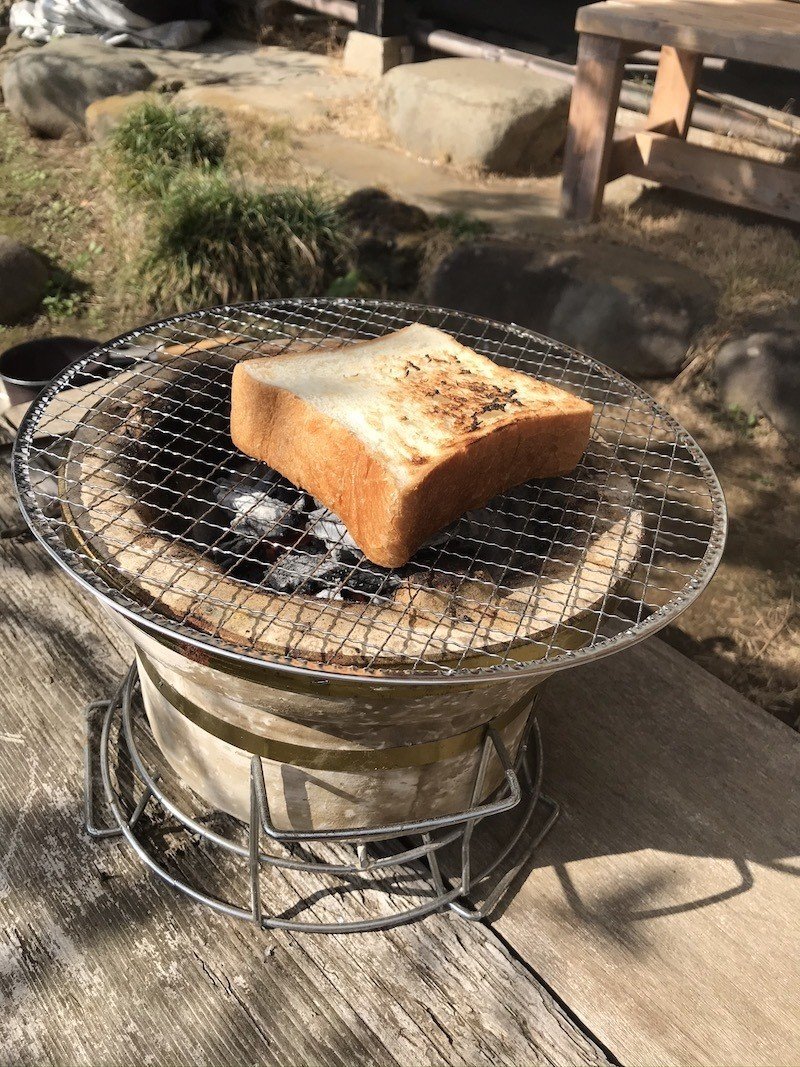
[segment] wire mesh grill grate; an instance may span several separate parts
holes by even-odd
[[[288,300],[205,310],[156,323],[116,339],[70,367],[33,405],[19,433],[14,464],[20,503],[35,533],[63,566],[118,610],[151,629],[227,656],[317,673],[432,681],[548,671],[623,646],[660,627],[684,609],[710,579],[722,553],[726,523],[723,496],[706,458],[685,431],[645,393],[609,369],[551,340],[525,330],[437,308],[359,300]],[[495,361],[571,391],[595,405],[592,439],[582,462],[570,476],[515,488],[457,523],[401,572],[381,571],[347,545],[346,532],[329,516],[318,517],[306,495],[236,451],[228,434],[230,376],[235,361],[296,341],[315,344],[371,338],[417,321],[442,329]]]

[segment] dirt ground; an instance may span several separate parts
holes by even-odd
[[[724,561],[708,592],[665,635],[682,651],[784,721],[796,726],[800,715],[800,463],[796,444],[783,439],[765,420],[753,422],[719,407],[710,363],[715,349],[747,314],[786,306],[800,291],[800,239],[792,228],[655,192],[648,192],[627,208],[611,206],[600,224],[585,233],[649,249],[690,264],[712,277],[720,288],[719,317],[698,339],[687,368],[676,381],[643,383],[694,435],[718,472],[730,509],[730,537]],[[118,217],[98,152],[77,140],[37,141],[15,127],[0,111],[0,230],[35,246],[57,269],[41,315],[24,325],[0,330],[1,348],[34,336],[66,332],[106,339],[152,317],[139,304],[134,285],[122,282],[134,239],[128,219]],[[293,153],[291,132],[273,127],[253,131],[252,124],[233,133],[243,172],[295,180],[303,176]]]

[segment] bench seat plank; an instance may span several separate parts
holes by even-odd
[[[667,45],[686,51],[795,70],[800,69],[800,6],[787,0],[607,0],[579,8],[576,19],[576,31],[638,42],[643,46],[659,47]]]

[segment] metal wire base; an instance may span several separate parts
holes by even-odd
[[[147,768],[136,734],[152,740],[138,696],[138,677],[135,663],[111,699],[95,701],[85,709],[85,827],[95,839],[123,838],[151,871],[193,900],[225,914],[269,928],[316,933],[343,933],[387,929],[448,909],[467,920],[481,920],[492,912],[559,816],[559,805],[541,791],[543,767],[541,737],[534,714],[513,765],[501,738],[492,730],[487,736],[473,788],[471,808],[463,812],[421,822],[389,825],[373,830],[292,832],[279,830],[272,824],[261,762],[254,756],[250,770],[250,821],[247,827],[237,823],[242,840],[209,829],[208,820],[190,817],[165,791],[160,774]],[[329,876],[366,888],[381,888],[374,878],[393,868],[413,874],[422,902],[390,914],[353,921],[300,920],[290,917],[298,908],[272,913],[263,897],[262,874],[272,868]],[[238,904],[214,894],[167,869],[163,849],[144,826],[147,809],[154,809],[190,835],[196,847],[206,845],[223,851],[247,875],[248,899]],[[514,808],[515,826],[504,830],[502,848],[473,871],[474,829],[483,820],[500,816]],[[505,771],[504,782],[489,801],[478,804],[491,752],[497,755]],[[303,847],[312,843],[330,847],[335,844],[353,852],[353,862],[329,862],[330,857],[310,857]],[[114,823],[99,826],[94,810],[94,778],[98,764],[105,799]],[[441,865],[443,850],[457,850],[459,875],[446,878]],[[118,783],[123,763],[128,770],[129,788],[123,791]],[[537,829],[532,829],[537,808],[543,820]],[[275,851],[266,851],[262,842],[266,839]]]

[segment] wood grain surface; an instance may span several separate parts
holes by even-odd
[[[602,35],[652,46],[668,45],[691,52],[735,59],[796,70],[800,69],[800,6],[781,0],[605,0],[579,9],[576,19],[577,32]]]
[[[317,1064],[349,1066],[355,1064],[605,1064],[608,1059],[490,929],[445,915],[384,934],[330,937],[263,932],[195,906],[151,878],[122,845],[92,843],[81,829],[81,706],[108,691],[130,658],[130,651],[91,602],[49,564],[39,548],[21,536],[1,539],[2,590],[0,641],[0,1064],[45,1064]],[[307,878],[286,873],[270,879],[271,905],[286,909],[310,890]],[[320,902],[327,912],[350,918],[374,914],[374,902],[360,894],[343,892]],[[7,530],[18,525],[5,466],[0,484],[0,514]],[[225,874],[209,864],[207,871],[226,892]]]
[[[524,958],[536,961],[537,970],[622,1062],[643,1067],[699,1065],[786,1065],[800,1062],[800,736],[657,639],[629,651],[555,677],[543,688],[540,713],[546,758],[546,786],[564,805],[563,817],[537,855],[535,866],[494,926]]]
[[[633,134],[621,133],[615,141],[610,167],[611,175],[631,174],[661,183],[688,193],[713,198],[735,206],[763,212],[795,222],[800,221],[800,174],[795,170],[774,163],[748,158],[655,132],[641,131]]]

